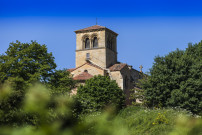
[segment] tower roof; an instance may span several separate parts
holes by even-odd
[[[98,25],[94,25],[83,29],[77,30],[74,32],[77,33],[85,32],[89,31],[102,30],[108,30],[115,34],[115,35],[119,35],[118,34],[111,30],[103,26]]]
[[[97,29],[95,30],[100,29],[106,28],[106,27],[98,25],[94,25],[83,29],[77,30],[74,32],[83,31],[90,30],[94,30]]]

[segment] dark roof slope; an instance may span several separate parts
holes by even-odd
[[[110,71],[119,71],[123,69],[127,64],[123,63],[118,63],[120,64],[115,64],[110,67],[109,68]]]

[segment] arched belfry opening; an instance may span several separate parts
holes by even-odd
[[[90,40],[91,39],[87,38],[85,40],[85,49],[90,49]]]
[[[93,40],[93,48],[98,48],[98,41],[97,37],[94,37]]]

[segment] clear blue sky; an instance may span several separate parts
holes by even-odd
[[[14,42],[18,40],[22,42],[30,42],[31,40],[35,40],[41,44],[46,44],[48,48],[48,51],[53,53],[58,69],[75,67],[75,47],[76,43],[74,31],[83,28],[95,25],[95,18],[98,17],[98,24],[109,28],[118,33],[118,59],[120,62],[127,63],[135,68],[139,70],[139,65],[143,65],[143,71],[146,72],[152,67],[154,57],[158,55],[163,56],[176,49],[176,48],[185,49],[189,42],[196,43],[202,40],[202,0],[120,0],[42,0],[0,0],[0,54],[4,53],[8,47],[10,42]]]

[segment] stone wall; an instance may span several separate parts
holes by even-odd
[[[111,72],[112,79],[115,80],[118,85],[122,90],[123,88],[123,76],[122,76],[120,71],[113,71],[115,72]]]

